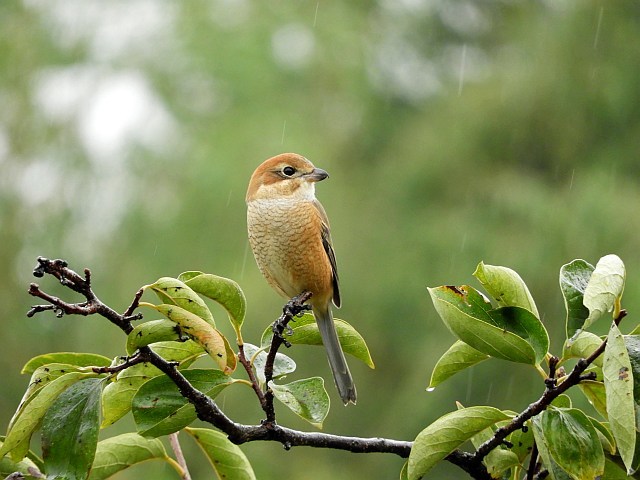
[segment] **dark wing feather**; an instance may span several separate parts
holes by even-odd
[[[339,286],[339,280],[335,255],[332,245],[332,243],[328,218],[322,205],[317,200],[314,202],[322,220],[321,236],[324,249],[329,259],[332,270],[333,296],[333,303],[338,309],[341,305],[341,302]]]

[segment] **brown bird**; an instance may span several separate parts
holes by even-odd
[[[283,297],[291,298],[305,291],[311,292],[312,296],[309,301],[319,329],[338,391],[344,404],[356,403],[356,389],[337,335],[331,311],[331,303],[339,308],[341,303],[335,255],[332,245],[328,219],[324,209],[315,196],[315,183],[329,177],[327,172],[314,166],[309,160],[295,153],[283,153],[265,161],[253,172],[246,197],[249,241],[259,268],[269,284]]]

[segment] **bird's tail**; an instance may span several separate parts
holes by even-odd
[[[338,391],[342,400],[345,405],[349,403],[356,404],[356,389],[340,344],[332,316],[330,307],[327,306],[325,312],[313,307],[313,312],[326,350],[329,362]]]

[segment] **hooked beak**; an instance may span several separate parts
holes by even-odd
[[[325,170],[318,168],[313,168],[315,169],[311,172],[305,175],[306,179],[308,179],[308,181],[314,182],[318,182],[323,180],[329,177],[329,175]]]

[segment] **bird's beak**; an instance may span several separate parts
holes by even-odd
[[[313,168],[315,169],[311,172],[305,175],[305,176],[309,181],[314,182],[318,182],[323,180],[329,177],[329,175],[325,170],[317,168]]]

